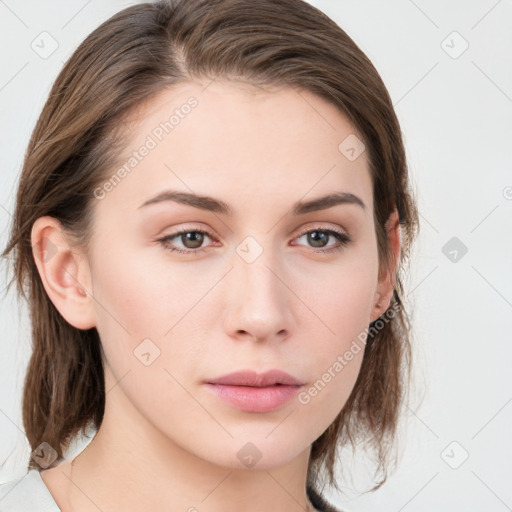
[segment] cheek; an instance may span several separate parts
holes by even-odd
[[[312,288],[309,278],[302,291],[308,298],[307,306],[317,315],[308,314],[307,324],[302,327],[307,332],[318,334],[314,338],[314,345],[305,336],[304,345],[304,358],[313,370],[314,379],[298,398],[299,403],[315,409],[315,413],[322,416],[325,424],[332,422],[346,403],[358,377],[363,359],[367,333],[377,280],[377,259],[371,255],[364,257],[356,257],[345,260],[345,265],[340,265],[336,272],[331,272],[316,282],[322,282],[321,294],[318,287]]]
[[[369,324],[377,284],[378,274],[377,259],[370,246],[368,250],[360,250],[349,253],[334,265],[319,265],[317,269],[307,273],[308,278],[301,278],[294,289],[301,298],[310,311],[307,316],[310,330],[313,323],[317,323],[319,331],[319,338],[327,340],[320,348],[331,354],[333,350],[343,350],[346,344],[359,335]]]
[[[96,267],[93,278],[93,293],[97,303],[97,313],[101,323],[97,328],[121,330],[134,339],[148,337],[161,338],[182,317],[198,298],[198,289],[202,289],[204,281],[197,280],[197,276],[186,271],[178,265],[160,264],[144,259],[144,255],[130,258],[122,255],[110,253],[109,258],[103,259]]]
[[[96,309],[97,327],[107,361],[118,379],[130,370],[133,379],[138,372],[147,386],[151,387],[151,379],[155,377],[154,387],[162,386],[161,377],[164,369],[184,371],[187,365],[183,362],[201,360],[202,341],[207,338],[207,328],[203,328],[204,321],[200,317],[209,311],[219,300],[218,296],[208,294],[218,280],[218,272],[210,272],[198,279],[197,271],[191,266],[171,264],[162,257],[158,262],[145,260],[143,254],[136,258],[127,258],[120,249],[115,254],[111,252],[94,265],[93,288]],[[146,369],[144,362],[154,361]],[[156,372],[149,369],[160,372],[160,377],[156,378]],[[176,361],[182,362],[177,368]],[[218,314],[210,317],[218,319]]]
[[[298,402],[311,412],[309,413],[318,418],[318,425],[329,425],[342,410],[352,391],[358,377],[363,359],[369,318],[369,301],[371,286],[362,287],[360,282],[351,289],[349,279],[344,282],[345,286],[329,286],[317,305],[322,322],[311,320],[324,335],[313,336],[313,344],[307,335],[304,340],[302,360],[307,361],[308,373],[312,378],[308,385],[298,397]],[[308,332],[314,333],[316,329],[310,328]]]
[[[319,418],[319,424],[328,425],[335,419],[346,403],[353,389],[361,367],[364,353],[364,343],[355,342],[345,351],[338,353],[324,364],[317,374],[317,378],[310,382],[297,397],[299,404],[310,410],[311,414]]]

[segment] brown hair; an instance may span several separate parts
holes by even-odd
[[[361,370],[349,399],[333,423],[313,442],[308,471],[308,483],[315,486],[320,469],[326,469],[330,484],[338,488],[333,470],[339,446],[364,444],[373,448],[383,477],[374,490],[386,480],[389,451],[409,381],[411,356],[411,323],[403,305],[402,275],[419,222],[415,202],[409,189],[406,160],[400,127],[389,95],[375,67],[349,36],[325,14],[302,0],[170,0],[136,5],[118,12],[90,34],[74,52],[55,81],[31,137],[24,160],[10,240],[2,255],[15,251],[13,280],[30,307],[33,349],[24,384],[22,417],[27,437],[33,450],[45,441],[62,456],[74,436],[91,424],[97,429],[101,425],[106,401],[99,335],[95,328],[80,331],[66,322],[46,295],[33,258],[30,233],[36,218],[50,214],[61,222],[63,229],[86,248],[92,228],[93,191],[108,175],[126,141],[121,122],[162,89],[188,81],[220,77],[243,81],[262,87],[271,85],[308,90],[336,106],[346,116],[366,145],[373,185],[375,222],[380,272],[390,269],[391,257],[385,225],[395,206],[400,218],[402,248],[391,305],[395,315],[376,330],[374,321],[367,339]],[[27,468],[37,467],[32,458]]]

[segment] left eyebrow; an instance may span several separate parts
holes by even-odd
[[[141,208],[166,201],[171,201],[216,213],[227,215],[232,217],[236,212],[230,205],[223,201],[212,197],[198,195],[193,193],[170,190],[166,190],[144,202],[139,208]],[[362,200],[357,196],[351,193],[345,192],[337,192],[325,196],[307,201],[298,201],[292,207],[292,215],[297,216],[303,215],[312,212],[328,209],[341,204],[356,205],[366,211],[366,206]]]
[[[359,197],[351,193],[343,192],[336,192],[323,197],[303,202],[299,202],[295,203],[292,209],[292,214],[296,216],[301,215],[315,211],[325,210],[326,209],[331,208],[340,204],[351,204],[359,206],[364,210],[366,210],[366,205]]]

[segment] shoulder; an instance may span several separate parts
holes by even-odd
[[[0,484],[0,510],[3,512],[25,512],[29,510],[32,512],[61,512],[41,477],[39,470],[35,469],[31,469],[23,476],[4,483]]]
[[[318,510],[322,512],[345,512],[341,509],[337,508],[332,505],[312,486],[308,485],[306,489],[308,497],[314,507]]]

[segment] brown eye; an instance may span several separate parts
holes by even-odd
[[[181,240],[187,248],[194,249],[200,247],[204,239],[204,234],[197,231],[190,231],[192,232],[183,233],[179,235]],[[190,246],[186,245],[190,243]]]
[[[176,252],[186,254],[191,254],[205,250],[201,246],[205,239],[205,235],[209,238],[211,238],[208,232],[197,229],[183,229],[166,236],[158,240],[166,249],[172,252]],[[177,247],[175,242],[170,242],[175,239],[178,239],[186,250],[181,249]]]
[[[313,248],[317,248],[319,252],[327,253],[341,250],[342,249],[351,242],[351,238],[346,235],[346,234],[333,229],[313,229],[308,231],[303,232],[298,238],[305,236],[307,237],[307,241]],[[327,249],[322,249],[327,246],[329,239],[333,237],[338,240],[338,244],[333,245]]]
[[[327,244],[329,239],[331,235],[324,232],[318,231],[312,231],[306,234],[308,242],[313,243],[311,244],[315,247],[323,247]]]

